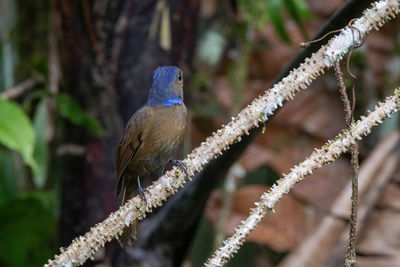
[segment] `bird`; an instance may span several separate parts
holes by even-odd
[[[179,68],[175,66],[160,66],[154,70],[152,78],[152,83],[146,104],[135,112],[131,117],[127,124],[116,151],[116,156],[115,163],[117,174],[117,197],[122,191],[122,205],[126,203],[128,199],[138,194],[147,203],[144,190],[141,185],[152,174],[161,175],[164,170],[165,165],[169,162],[178,166],[187,174],[186,166],[179,160],[172,159],[181,144],[186,130],[187,110],[183,102],[183,71]],[[134,220],[133,224],[125,228],[119,240],[121,246],[132,245],[139,235],[138,222]]]

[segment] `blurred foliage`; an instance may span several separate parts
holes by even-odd
[[[197,57],[201,60],[205,62],[209,65],[214,66],[220,61],[222,54],[223,56],[223,51],[227,41],[221,33],[213,29],[205,32],[203,38],[200,39],[197,50]]]
[[[285,8],[301,30],[303,35],[307,38],[307,36],[303,22],[311,17],[311,13],[303,0],[239,0],[239,6],[243,13],[244,18],[248,23],[252,23],[259,27],[263,26],[266,21],[270,21],[278,34],[283,41],[290,42],[290,38],[285,29],[284,22],[283,9]]]
[[[223,109],[216,103],[212,102],[210,102],[203,105],[198,104],[194,104],[191,110],[197,116],[204,116],[209,117],[213,116],[224,115],[225,113]]]
[[[45,184],[47,175],[49,158],[48,153],[47,134],[49,122],[49,118],[47,106],[47,102],[46,98],[43,98],[37,107],[34,116],[33,120],[36,137],[36,141],[34,153],[34,157],[38,165],[38,171],[33,174],[33,181],[37,189],[38,188],[43,188]]]
[[[213,242],[213,238],[215,237],[215,232],[213,227],[207,220],[203,218],[198,229],[191,251],[191,262],[193,267],[198,267],[203,266],[204,262],[210,257],[214,250],[212,246]],[[257,266],[255,262],[256,256],[261,250],[263,250],[262,246],[252,242],[245,242],[243,246],[242,245],[237,254],[225,266],[232,267],[239,267],[244,266],[248,267]]]
[[[17,180],[15,176],[14,161],[13,152],[7,149],[0,146],[0,175],[1,173],[0,182],[0,205],[8,201],[8,200],[16,195],[18,190],[17,185]]]
[[[191,260],[193,267],[200,266],[209,258],[214,250],[213,245],[214,239],[216,235],[214,226],[203,216],[191,249]],[[230,267],[247,266],[259,266],[255,261],[257,254],[261,253],[265,255],[270,262],[277,264],[283,257],[285,253],[276,252],[266,246],[251,242],[245,242],[238,252],[226,265]],[[279,175],[271,168],[267,166],[263,166],[247,174],[243,180],[243,186],[251,184],[256,184],[272,186],[279,178]]]
[[[103,130],[99,122],[90,115],[70,96],[62,93],[50,94],[45,86],[33,90],[15,101],[0,100],[0,175],[0,266],[40,266],[53,254],[55,236],[54,231],[57,216],[56,195],[57,178],[50,175],[57,172],[54,162],[55,155],[49,130],[61,120],[66,120],[74,125],[88,129],[91,134],[102,134]],[[288,19],[294,21],[304,37],[308,39],[305,23],[312,15],[304,0],[240,0],[238,1],[216,1],[216,10],[199,28],[199,35],[194,62],[195,68],[190,84],[190,109],[195,117],[224,117],[228,119],[240,109],[245,101],[245,90],[250,70],[249,65],[254,50],[264,50],[269,47],[269,39],[256,40],[254,32],[267,23],[273,26],[279,38],[288,43],[292,41],[285,25]],[[9,4],[4,16],[0,16],[1,31],[0,46],[0,90],[4,90],[38,72],[48,79],[49,71],[49,63],[50,5],[46,0],[28,1],[2,0]],[[203,218],[200,224],[190,255],[193,266],[200,266],[210,255],[215,234],[213,227]],[[255,256],[269,248],[253,243],[246,243],[227,266],[255,266]],[[248,174],[244,180],[244,184],[253,184],[272,185],[279,175],[265,165]],[[233,103],[230,111],[223,108],[215,95],[214,80],[218,76],[228,80],[227,85],[233,97]],[[351,61],[364,68],[366,64],[365,55],[354,52]],[[164,21],[162,31],[162,43],[166,44],[171,37],[168,23]],[[281,259],[281,254],[270,251],[268,255],[270,262],[275,263]],[[393,68],[393,75],[398,75],[399,58]],[[387,127],[395,128],[394,120],[389,121]],[[354,80],[346,78],[346,85],[351,86]],[[216,120],[202,120],[212,125]],[[167,19],[166,8],[162,20]],[[56,110],[51,109],[51,104],[55,104]],[[22,159],[31,167],[24,166]],[[231,5],[229,11],[225,5]],[[393,78],[395,85],[398,78]]]
[[[289,16],[296,23],[304,37],[309,39],[303,23],[311,17],[311,13],[303,0],[240,0],[230,8],[219,1],[214,14],[204,20],[200,25],[200,37],[197,46],[195,60],[196,71],[191,79],[191,96],[201,101],[193,101],[192,110],[194,115],[205,116],[219,115],[224,114],[230,116],[237,113],[244,104],[244,88],[248,73],[248,62],[253,51],[268,48],[268,43],[264,40],[255,40],[254,34],[257,29],[269,22],[273,25],[280,38],[290,44],[290,38],[285,27],[285,22]],[[217,71],[224,63],[228,70],[227,76],[233,97],[233,108],[228,111],[221,109],[220,104],[216,102],[217,97],[213,96],[212,83]]]
[[[53,97],[41,92],[32,92],[28,107],[32,114],[32,121],[20,105],[13,101],[0,99],[0,143],[5,146],[0,146],[0,266],[41,266],[54,252],[54,238],[55,214],[59,214],[54,207],[54,188],[48,192],[38,191],[46,187],[51,157],[48,134],[49,126],[52,122],[50,119],[48,106],[49,101],[56,100],[59,116],[68,120],[74,124],[85,127],[93,133],[97,134],[102,132],[100,124],[82,109],[78,103],[66,94],[58,94]],[[25,168],[13,151],[17,151],[30,167],[31,172],[26,172]]]
[[[213,228],[207,220],[206,220],[204,216],[200,222],[192,245],[191,252],[191,262],[193,267],[199,267],[203,266],[203,264],[211,254],[213,250],[212,243],[215,236],[215,232]]]
[[[280,175],[276,172],[271,168],[267,166],[263,166],[247,174],[244,184],[258,184],[271,186],[279,179]]]
[[[40,266],[54,253],[53,249],[55,220],[52,209],[53,197],[51,194],[44,192],[37,192],[12,198],[8,201],[0,204],[0,234],[1,238],[0,247],[0,266]]]
[[[56,163],[52,130],[59,121],[65,119],[75,125],[87,128],[92,134],[100,134],[102,129],[98,121],[86,112],[82,108],[76,101],[66,94],[53,94],[48,91],[46,84],[41,84],[13,100],[0,99],[0,266],[42,266],[45,261],[53,255],[57,246],[55,234],[56,219],[59,214],[58,197],[60,184],[57,180],[57,172],[58,165],[49,163]],[[23,1],[3,0],[0,9],[0,91],[7,90],[18,83],[38,73],[47,79],[49,74],[49,47],[51,12],[49,2],[44,0],[30,1]]]
[[[18,14],[16,15],[17,21],[16,27],[13,32],[15,36],[16,47],[18,54],[18,58],[24,59],[17,61],[15,75],[17,79],[22,79],[34,72],[40,73],[44,75],[48,74],[49,33],[50,7],[49,1],[44,0],[26,1],[17,0],[17,10]]]
[[[74,99],[69,96],[65,94],[60,93],[56,95],[56,99],[58,110],[61,116],[76,125],[85,127],[95,134],[102,134],[102,129],[99,123],[95,119],[85,112],[82,109],[78,103]]]
[[[33,156],[33,152],[35,143],[35,135],[31,121],[29,119],[22,109],[15,103],[11,101],[0,99],[0,142],[7,147],[14,150],[18,151],[22,156],[26,163],[31,167],[34,172],[38,172],[38,166]]]
[[[229,84],[232,89],[233,95],[233,106],[230,112],[231,116],[237,114],[241,109],[243,102],[245,84],[247,80],[248,72],[249,71],[248,67],[251,53],[253,49],[253,26],[246,24],[238,28],[239,32],[237,39],[241,42],[237,49],[238,52],[231,62],[229,66],[228,73]]]
[[[205,219],[203,219],[200,224],[196,237],[193,243],[192,251],[192,255],[191,259],[193,267],[198,267],[203,266],[203,264],[211,255],[214,250],[212,246],[213,239],[215,236],[215,232],[212,225]],[[235,257],[228,262],[225,266],[231,267],[235,267],[244,266],[248,267],[255,266],[255,255],[259,249],[259,245],[251,242],[246,242],[240,249]]]
[[[303,0],[238,0],[237,7],[233,6],[231,11],[227,10],[227,6],[219,2],[214,14],[204,20],[204,28],[200,27],[200,37],[197,48],[195,60],[195,71],[191,81],[191,97],[196,100],[191,102],[191,110],[194,116],[201,117],[204,122],[205,117],[213,118],[217,116],[229,118],[239,112],[245,102],[245,90],[250,70],[249,65],[252,54],[255,50],[264,50],[269,48],[268,40],[254,38],[256,31],[267,23],[271,23],[279,37],[285,42],[290,43],[290,38],[285,27],[285,22],[289,16],[296,23],[304,37],[308,38],[303,22],[312,17],[311,13]],[[215,233],[214,227],[203,217],[191,250],[191,262],[193,266],[200,266],[205,262],[212,252]],[[260,263],[255,262],[256,256],[261,253],[267,256],[270,263],[277,263],[283,256],[264,246],[253,243],[247,242],[233,259],[226,266],[255,266]],[[271,186],[280,176],[268,166],[263,166],[247,175],[243,181],[244,184],[259,184]],[[232,105],[229,110],[223,109],[217,99],[221,97],[215,95],[218,88],[212,88],[216,85],[213,80],[217,77],[221,79],[223,86],[227,86],[232,95]]]

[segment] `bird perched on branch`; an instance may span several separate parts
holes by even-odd
[[[153,72],[152,85],[149,91],[148,99],[145,105],[132,115],[126,127],[116,152],[117,188],[117,196],[122,190],[122,205],[130,198],[139,193],[142,199],[146,202],[146,198],[141,183],[152,174],[161,175],[164,169],[165,164],[171,161],[172,163],[177,165],[186,172],[186,168],[181,161],[172,159],[183,139],[186,128],[186,119],[187,111],[183,101],[183,74],[182,70],[175,66],[163,66],[158,68]],[[132,225],[127,227],[119,239],[122,246],[127,244],[132,245],[138,234],[137,220]]]

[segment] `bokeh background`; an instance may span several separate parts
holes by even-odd
[[[63,247],[118,208],[114,163],[115,150],[125,124],[133,113],[145,103],[153,69],[161,65],[178,65],[185,73],[185,103],[189,110],[187,134],[177,158],[182,158],[255,98],[273,85],[290,68],[298,66],[300,43],[309,40],[323,29],[338,29],[360,14],[373,1],[307,0],[95,0],[22,1],[18,0],[0,0],[0,266],[41,266]],[[247,215],[256,200],[284,173],[345,128],[344,113],[333,71],[328,71],[281,108],[263,129],[257,129],[211,163],[176,195],[142,222],[140,238],[134,247],[122,250],[115,239],[84,266],[200,266]],[[323,168],[300,183],[279,202],[275,212],[263,220],[228,266],[301,266],[300,258],[324,258],[312,266],[341,266],[346,243],[340,238],[346,229],[346,215],[334,213],[347,205],[339,201],[350,179],[349,155],[344,155],[333,164]],[[387,173],[372,204],[359,204],[367,210],[359,226],[358,266],[400,266],[400,180],[398,136],[399,116],[394,115],[360,143],[360,161],[364,176],[372,181],[382,173]],[[359,48],[353,51],[349,67],[357,77],[355,115],[364,114],[400,84],[399,20],[395,19],[384,26],[379,32],[373,31]],[[335,226],[324,230],[325,242],[315,237],[316,230],[326,220],[333,220]],[[345,60],[342,64],[346,86],[350,89],[356,81],[348,74]],[[318,251],[306,250],[309,243],[317,243]],[[373,186],[365,190],[367,196]]]

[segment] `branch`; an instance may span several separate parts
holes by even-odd
[[[147,189],[147,208],[138,195],[131,199],[117,211],[111,214],[107,219],[93,227],[88,233],[75,239],[66,250],[60,248],[61,254],[55,256],[55,260],[49,260],[48,266],[56,265],[61,266],[80,265],[93,255],[109,241],[122,233],[123,229],[137,219],[143,219],[146,212],[151,212],[152,207],[162,206],[162,201],[174,194],[196,172],[201,171],[210,160],[219,156],[235,142],[240,141],[242,135],[248,134],[251,129],[266,121],[270,115],[282,104],[284,100],[291,99],[300,88],[306,88],[325,69],[331,67],[334,62],[340,60],[347,51],[374,28],[379,26],[399,12],[399,3],[394,0],[377,2],[373,7],[365,12],[364,16],[354,22],[352,28],[348,27],[344,28],[341,33],[302,64],[279,83],[265,93],[240,112],[230,123],[211,135],[182,162],[187,166],[187,170],[190,177],[187,177],[176,167],[162,176]],[[354,35],[354,26],[359,29]]]
[[[368,117],[363,117],[357,122],[352,124],[351,127],[345,130],[332,141],[329,141],[319,149],[315,149],[311,156],[293,168],[289,174],[285,175],[272,187],[270,191],[265,193],[261,196],[260,201],[255,203],[256,208],[252,209],[249,216],[236,230],[234,235],[224,241],[224,245],[218,249],[204,266],[221,266],[227,262],[238,250],[248,234],[252,231],[266,214],[273,210],[274,205],[278,202],[283,195],[288,193],[291,188],[298,182],[304,179],[305,176],[312,174],[315,170],[333,162],[343,153],[349,150],[349,148],[364,136],[370,133],[372,127],[382,123],[382,120],[390,116],[391,113],[397,112],[400,107],[400,88],[397,88],[393,95],[387,98],[384,104],[380,103],[374,112],[369,113]]]
[[[340,194],[334,201],[329,211],[328,215],[323,218],[317,227],[313,229],[309,236],[302,241],[300,245],[279,263],[278,267],[290,267],[294,266],[298,267],[317,266],[336,266],[343,265],[343,262],[337,262],[343,260],[346,251],[348,240],[348,235],[346,229],[347,223],[350,219],[351,209],[351,196],[352,192],[351,185],[351,181],[349,181]],[[363,226],[363,221],[366,215],[363,210],[371,192],[375,190],[382,173],[382,166],[386,165],[386,161],[391,158],[394,150],[400,143],[400,131],[395,131],[394,133],[380,141],[363,162],[360,169],[359,182],[359,192],[362,202],[357,224]],[[359,227],[356,231],[360,231]],[[330,264],[334,262],[338,264]]]
[[[7,99],[13,99],[17,98],[26,92],[32,89],[39,84],[43,82],[44,82],[44,78],[41,74],[37,74],[30,78],[29,78],[13,87],[10,88],[6,90],[0,94],[0,98]]]
[[[356,237],[357,215],[357,211],[359,203],[358,180],[358,173],[359,167],[358,156],[359,152],[357,143],[355,143],[350,147],[351,157],[351,161],[350,159],[352,178],[351,176],[352,184],[352,197],[351,195],[352,202],[350,222],[349,239],[349,246],[345,258],[345,262],[344,266],[348,266],[351,267],[355,266],[356,260]],[[354,123],[354,115],[352,111],[350,106],[350,102],[347,95],[346,88],[343,81],[343,77],[342,73],[340,69],[340,63],[336,62],[334,67],[336,76],[338,80],[339,85],[339,89],[345,112],[345,117],[347,125],[350,126],[353,121]],[[354,94],[354,88],[355,84],[353,84],[353,103],[355,103]],[[350,65],[347,65],[348,70]],[[350,52],[348,58],[349,58],[351,54]]]
[[[337,29],[345,27],[351,19],[361,16],[363,11],[371,5],[375,1],[371,0],[349,0],[344,2],[342,6],[329,18],[321,28],[321,29],[313,38],[313,40],[319,39],[324,36],[328,33],[337,30]],[[296,57],[292,60],[290,64],[286,66],[284,70],[279,74],[277,79],[275,79],[275,83],[279,81],[287,75],[292,69],[297,67],[310,55],[318,50],[321,46],[326,44],[330,39],[326,38],[318,42],[313,42],[309,44],[306,48],[300,51]]]
[[[247,136],[243,136],[241,141],[231,146],[229,153],[225,153],[221,156],[207,164],[202,171],[194,176],[192,181],[167,201],[157,213],[146,219],[141,225],[140,232],[140,236],[132,250],[133,255],[141,255],[140,260],[135,256],[134,258],[142,263],[147,262],[149,258],[157,257],[158,261],[175,266],[180,266],[183,260],[196,231],[202,212],[210,193],[221,180],[224,180],[229,169],[255,137],[262,132],[263,124],[261,127],[253,128]],[[333,30],[340,29],[346,26],[350,19],[356,18],[361,16],[363,11],[370,6],[373,0],[348,0],[343,3],[342,7],[337,10],[323,25],[313,39],[314,40]],[[313,43],[305,49],[299,50],[294,58],[292,58],[276,78],[270,84],[272,85],[282,80],[293,68],[297,68],[304,60],[305,58],[309,57],[323,45],[329,41],[329,37],[317,43]],[[176,256],[171,258],[171,254]]]

